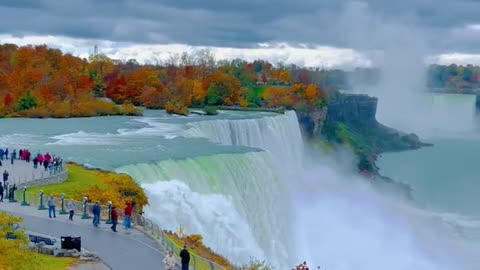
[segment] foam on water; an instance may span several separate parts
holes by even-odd
[[[269,154],[265,152],[251,152],[241,154],[223,154],[179,160],[167,160],[154,164],[140,164],[121,167],[115,171],[128,174],[147,187],[147,191],[151,194],[150,199],[155,202],[163,199],[158,197],[164,195],[155,191],[161,188],[162,192],[169,192],[173,194],[183,193],[182,197],[174,197],[175,201],[183,199],[190,202],[189,196],[197,198],[218,198],[210,202],[219,203],[202,210],[205,204],[191,204],[191,207],[177,207],[173,209],[154,204],[146,211],[150,216],[161,218],[171,215],[173,210],[180,217],[184,217],[181,224],[170,220],[166,229],[175,230],[178,225],[184,225],[187,234],[199,232],[202,223],[206,227],[212,223],[212,214],[208,209],[226,209],[223,204],[226,200],[232,203],[237,212],[223,218],[217,217],[217,226],[222,229],[220,233],[208,228],[201,229],[206,243],[211,243],[213,250],[225,255],[234,262],[239,264],[248,262],[252,255],[257,256],[261,259],[269,258],[279,269],[289,264],[294,252],[292,248],[291,207],[286,185],[282,178],[277,174],[277,170]],[[174,180],[180,181],[186,184],[188,188],[180,188],[176,185],[167,185],[161,182]],[[250,231],[254,238],[246,238],[242,241],[234,240],[242,236],[245,231]],[[248,229],[241,226],[232,228],[232,223],[243,224],[248,222]],[[249,249],[253,250],[253,254],[242,252]],[[206,217],[200,214],[207,210]],[[186,218],[193,213],[192,219]],[[258,252],[257,246],[263,252]]]
[[[396,270],[411,269],[434,270],[473,270],[479,267],[478,255],[479,245],[469,234],[459,235],[458,228],[462,227],[457,216],[452,221],[456,222],[455,227],[434,213],[416,207],[410,202],[381,193],[372,185],[355,175],[347,173],[333,162],[323,159],[323,165],[315,164],[308,168],[305,178],[299,183],[294,191],[297,214],[296,219],[297,247],[303,259],[329,269],[347,270],[356,269],[374,270],[389,269]]]
[[[117,130],[117,133],[96,133],[80,131],[79,132],[57,135],[49,138],[57,140],[46,145],[119,145],[126,141],[134,139],[136,137],[143,136],[158,136],[167,139],[172,139],[184,135],[186,129],[185,125],[158,122],[158,119],[154,118],[141,119],[132,119],[135,121],[147,124],[146,127],[135,129],[122,128]]]
[[[21,134],[15,133],[13,134],[1,135],[0,138],[0,145],[3,147],[11,147],[15,148],[21,146],[21,147],[28,146],[37,146],[40,142],[41,144],[42,139],[40,136],[32,134]]]
[[[238,262],[246,262],[250,256],[254,256],[258,258],[264,258],[265,256],[262,250],[257,243],[250,226],[244,216],[239,213],[231,197],[220,194],[194,192],[183,182],[176,180],[164,181],[142,185],[150,199],[150,206],[145,208],[148,217],[155,221],[164,229],[175,231],[180,224],[189,234],[199,234],[204,237],[203,241],[207,246],[212,248],[233,261]]]

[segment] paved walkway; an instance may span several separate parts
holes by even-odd
[[[110,230],[110,225],[102,223],[99,228],[93,228],[91,219],[83,220],[78,216],[74,216],[74,221],[68,221],[68,215],[59,215],[57,212],[57,218],[53,219],[48,219],[48,211],[40,210],[32,206],[21,206],[20,203],[12,203],[4,202],[0,204],[0,211],[6,211],[24,219],[23,224],[27,230],[49,235],[58,238],[65,236],[80,236],[82,247],[90,251],[98,254],[102,260],[114,270],[130,270],[134,269],[143,270],[164,270],[163,260],[164,256],[163,248],[155,241],[136,229],[132,229],[126,232],[121,224],[117,226],[118,232],[115,233]]]
[[[42,178],[50,176],[49,172],[39,165],[40,166],[36,169],[33,168],[33,162],[28,162],[21,160],[15,160],[13,165],[11,165],[10,160],[6,160],[4,159],[0,168],[0,174],[3,175],[4,170],[7,170],[9,174],[9,180],[10,184],[14,183],[18,186],[23,183],[34,180],[42,179]],[[3,180],[3,176],[1,179]]]

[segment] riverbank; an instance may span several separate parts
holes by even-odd
[[[72,104],[60,104],[54,107],[42,106],[44,107],[34,107],[26,110],[14,111],[5,113],[0,111],[0,118],[70,118],[85,117],[108,116],[140,116],[144,114],[141,110],[131,104],[116,105],[112,103],[100,100],[95,100],[88,103],[82,104],[72,107]]]

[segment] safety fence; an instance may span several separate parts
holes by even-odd
[[[157,241],[168,251],[172,251],[179,262],[179,256],[180,252],[183,248],[172,240],[167,235],[156,223],[142,215],[136,213],[132,219],[135,228],[140,230]],[[89,203],[85,200],[82,202],[71,200],[64,197],[62,200],[57,198],[56,202],[57,206],[56,210],[60,213],[66,214],[68,211],[68,202],[73,201],[75,205],[75,215],[79,215],[83,218],[91,218],[91,211],[93,204]],[[29,205],[38,206],[39,211],[40,210],[48,208],[47,203],[49,197],[19,190],[16,197],[18,202],[24,205]],[[207,259],[197,255],[190,251],[190,268],[196,270],[227,270],[222,266],[217,264]],[[110,219],[110,213],[111,205],[101,206],[101,220],[108,222]],[[118,211],[120,220],[123,220],[123,211]]]

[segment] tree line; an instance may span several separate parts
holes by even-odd
[[[122,114],[133,115],[141,113],[133,106],[141,106],[153,109],[166,109],[170,112],[188,114],[188,107],[217,106],[268,107],[283,106],[302,110],[306,110],[325,105],[327,101],[328,76],[321,70],[310,70],[292,65],[288,66],[282,65],[274,66],[267,61],[259,60],[248,62],[242,60],[216,61],[210,51],[202,50],[191,53],[172,55],[169,59],[152,64],[141,65],[134,60],[122,61],[111,59],[104,54],[92,55],[86,60],[47,46],[18,46],[11,44],[2,44],[0,48],[0,101],[0,116],[52,117],[66,117]],[[111,99],[114,103],[106,101],[105,97]]]

